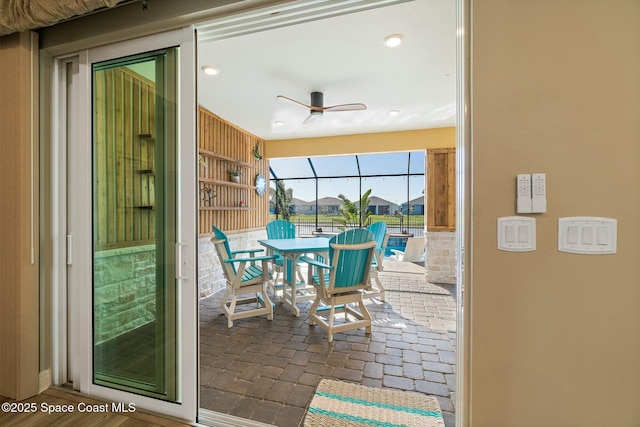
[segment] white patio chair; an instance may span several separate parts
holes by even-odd
[[[424,237],[419,238],[408,238],[406,246],[404,251],[393,249],[390,250],[395,254],[390,257],[391,261],[392,260],[403,262],[418,262],[422,261],[423,253],[424,255],[426,245],[426,241]]]

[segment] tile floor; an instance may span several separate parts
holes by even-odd
[[[348,381],[368,386],[402,390],[433,395],[439,400],[447,427],[454,426],[456,318],[455,286],[426,283],[422,267],[414,264],[385,261],[385,270],[380,276],[386,290],[386,301],[369,300],[367,306],[374,320],[372,332],[369,336],[361,329],[335,334],[333,343],[329,343],[325,331],[318,327],[310,327],[307,321],[310,302],[300,303],[301,315],[297,318],[285,307],[276,303],[273,321],[268,321],[265,316],[236,320],[232,328],[228,328],[225,316],[221,314],[220,303],[221,292],[200,302],[200,357],[201,407],[215,411],[282,427],[301,427],[305,411],[320,380],[326,378]]]

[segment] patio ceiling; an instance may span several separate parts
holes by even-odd
[[[265,140],[308,138],[438,128],[455,126],[455,51],[456,31],[454,2],[438,0],[298,0],[219,19],[215,21],[198,24],[198,101],[208,110],[241,128]],[[312,123],[303,124],[310,111],[295,103],[276,98],[281,95],[308,105],[312,91],[324,92],[324,106],[363,102],[368,108],[363,111],[328,112]],[[395,48],[386,47],[383,42],[385,37],[397,33],[404,35],[404,42]],[[212,66],[220,73],[207,76],[200,67]]]

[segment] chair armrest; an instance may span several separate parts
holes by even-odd
[[[312,258],[306,256],[302,256],[299,260],[307,263],[310,265],[320,268],[332,270],[334,268],[333,267],[324,263],[318,261]]]
[[[258,252],[262,252],[266,249],[262,248],[253,248],[255,249],[250,249],[242,250],[232,251],[230,255],[233,256],[236,254],[244,254],[246,253],[251,254],[252,257],[254,253]]]
[[[394,249],[390,249],[390,250],[394,255],[390,258],[395,258],[396,261],[402,261],[405,253],[404,251]]]
[[[237,263],[241,262],[245,263],[248,262],[267,261],[274,260],[276,256],[262,256],[258,257],[241,258],[225,259],[224,262],[227,263]]]

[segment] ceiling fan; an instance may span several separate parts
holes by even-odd
[[[284,99],[302,106],[310,110],[310,115],[302,122],[305,124],[311,123],[317,119],[321,118],[325,111],[333,112],[338,111],[348,111],[367,110],[366,104],[358,103],[342,104],[325,107],[323,105],[323,92],[311,92],[310,101],[310,105],[308,105],[282,95],[278,95],[277,98]]]

